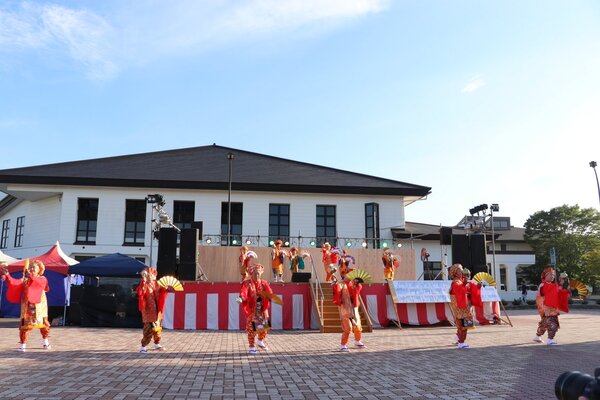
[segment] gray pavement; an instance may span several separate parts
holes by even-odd
[[[253,356],[247,354],[247,342],[244,332],[188,331],[165,331],[162,342],[166,349],[162,352],[151,350],[146,354],[138,353],[141,330],[133,329],[58,327],[52,329],[52,350],[42,350],[40,333],[32,332],[27,353],[18,353],[17,319],[0,319],[0,399],[302,399],[399,399],[403,398],[442,399],[554,399],[554,381],[562,371],[577,370],[592,374],[595,367],[600,367],[600,312],[588,310],[574,311],[561,317],[561,328],[556,338],[560,346],[549,346],[532,342],[538,318],[534,310],[508,311],[514,326],[482,326],[469,333],[470,350],[457,350],[453,344],[453,327],[419,327],[378,329],[363,336],[367,349],[353,349],[348,353],[338,353],[339,334],[323,334],[313,331],[275,332],[268,336],[269,351]]]

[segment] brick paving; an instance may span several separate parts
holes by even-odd
[[[367,349],[353,349],[348,353],[338,353],[339,334],[324,334],[312,331],[276,332],[268,336],[269,351],[248,356],[245,333],[240,332],[192,331],[165,331],[163,337],[164,352],[150,350],[147,354],[137,353],[142,330],[132,329],[64,327],[53,328],[51,340],[53,350],[42,350],[39,332],[32,332],[27,353],[16,352],[18,336],[17,319],[0,319],[0,399],[275,399],[407,399],[554,399],[554,381],[562,371],[577,370],[592,374],[595,367],[600,367],[600,311],[580,310],[561,316],[561,328],[556,337],[561,346],[549,346],[532,342],[538,318],[535,310],[509,311],[514,328],[506,325],[479,327],[469,334],[470,349],[458,350],[452,344],[454,329],[450,327],[419,327],[378,329],[363,336]]]

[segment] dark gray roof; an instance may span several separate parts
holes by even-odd
[[[432,188],[367,175],[220,146],[214,145],[112,157],[10,169],[0,170],[0,184],[15,183],[32,184],[156,188],[204,189],[227,190],[229,179],[229,162],[226,155],[231,152],[236,156],[232,163],[232,190],[243,191],[270,191],[324,193],[416,196],[421,197],[429,194]]]
[[[404,228],[391,228],[391,231],[394,238],[399,239],[407,239],[436,240],[440,241],[440,225],[435,225],[422,223],[410,222],[406,221]],[[464,230],[462,229],[452,227],[452,234],[464,234]]]

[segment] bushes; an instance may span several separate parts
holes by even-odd
[[[517,306],[521,305],[522,301],[521,299],[514,299],[513,301],[513,305]]]
[[[527,299],[529,300],[526,301],[527,305],[534,305],[536,304],[536,300]]]

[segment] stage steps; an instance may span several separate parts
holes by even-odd
[[[324,333],[342,333],[338,308],[333,302],[333,291],[330,283],[321,283],[320,285],[323,295],[323,308],[321,309],[320,304],[317,304],[317,310],[319,310],[319,317],[322,322],[320,331]],[[368,315],[361,298],[361,303],[359,307],[359,314],[361,318],[361,324],[364,332],[372,332],[373,328],[372,323]],[[313,296],[315,302],[317,302],[321,292],[317,290],[317,296]]]

